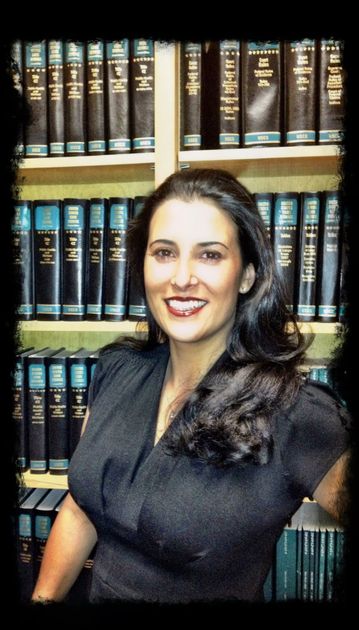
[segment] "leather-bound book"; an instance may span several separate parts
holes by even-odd
[[[107,133],[108,153],[129,153],[131,149],[130,116],[130,95],[129,72],[129,39],[123,39],[121,40],[106,42],[105,80],[106,104]]]

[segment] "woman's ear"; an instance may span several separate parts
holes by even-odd
[[[239,290],[240,293],[243,294],[247,293],[251,288],[255,282],[256,274],[253,263],[249,263],[243,272]]]

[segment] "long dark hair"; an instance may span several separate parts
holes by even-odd
[[[262,219],[251,194],[227,171],[215,169],[192,169],[171,174],[146,200],[142,212],[130,225],[127,238],[131,275],[145,292],[143,266],[151,219],[157,207],[167,200],[173,198],[188,202],[195,200],[207,200],[228,213],[238,229],[238,238],[244,265],[252,263],[257,274],[251,290],[243,295],[239,292],[234,323],[224,355],[212,367],[190,395],[162,440],[163,446],[171,454],[184,453],[217,466],[227,466],[249,462],[263,464],[269,461],[272,449],[272,418],[276,412],[290,405],[296,396],[302,380],[298,367],[311,340],[306,341],[298,328],[295,317],[287,308],[285,290],[277,273],[272,248]],[[167,336],[157,324],[151,312],[147,307],[148,334],[146,339],[123,338],[118,342],[139,351],[146,351],[167,340]]]

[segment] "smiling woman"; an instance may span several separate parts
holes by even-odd
[[[103,349],[90,388],[87,424],[69,467],[69,495],[49,536],[34,598],[62,599],[82,567],[81,563],[97,540],[90,601],[113,599],[167,603],[216,600],[263,600],[263,585],[271,565],[275,545],[290,517],[295,513],[305,496],[315,496],[319,503],[339,519],[338,499],[343,493],[349,438],[349,416],[329,386],[304,380],[298,368],[307,348],[293,314],[287,311],[285,293],[276,271],[272,250],[261,218],[249,192],[228,172],[209,169],[197,169],[172,174],[146,201],[142,212],[131,224],[128,237],[132,276],[137,278],[146,296],[149,332],[146,340],[126,338]]]

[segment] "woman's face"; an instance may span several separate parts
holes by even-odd
[[[150,310],[161,329],[167,334],[169,338],[178,342],[195,342],[207,340],[218,342],[225,347],[227,336],[233,325],[237,299],[239,290],[244,293],[253,285],[255,273],[251,263],[244,271],[241,253],[237,237],[237,227],[227,214],[208,201],[198,200],[187,202],[177,199],[170,199],[161,204],[155,211],[150,223],[149,235],[144,263],[144,277],[146,294]]]

